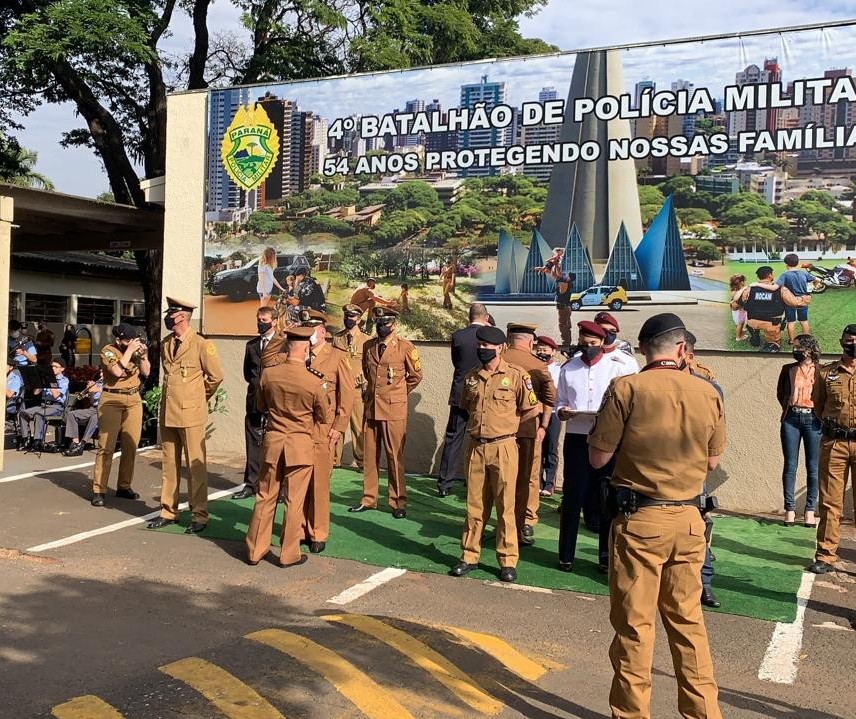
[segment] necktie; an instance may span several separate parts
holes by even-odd
[[[175,338],[174,343],[174,355],[178,353],[181,345],[181,340],[177,338]]]
[[[260,346],[261,348],[261,352],[265,352],[264,351],[268,343],[270,338],[266,337],[262,337]]]
[[[385,343],[380,343],[378,346],[378,358],[381,359],[385,351],[386,347]]]

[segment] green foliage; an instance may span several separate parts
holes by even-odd
[[[281,229],[281,224],[271,212],[267,211],[253,212],[248,218],[244,225],[244,229],[260,237],[265,237],[274,233]]]
[[[711,242],[704,240],[688,240],[684,242],[684,246],[693,250],[697,259],[704,261],[713,261],[721,259],[722,254],[718,248]]]
[[[54,185],[47,177],[35,171],[37,156],[36,152],[20,146],[15,138],[7,138],[4,133],[0,130],[0,180],[15,185],[37,189],[54,190]]]
[[[690,207],[688,208],[677,208],[676,215],[681,225],[687,227],[693,225],[699,225],[703,223],[710,222],[713,218],[709,211],[701,208]]]
[[[390,210],[404,210],[418,208],[425,208],[431,210],[438,211],[442,209],[438,194],[431,186],[422,181],[409,181],[398,184],[393,190],[386,194],[385,203]]]
[[[292,228],[296,234],[303,235],[314,233],[326,233],[333,234],[340,237],[346,237],[353,234],[353,227],[345,221],[324,215],[319,215],[312,217],[304,218],[295,222]]]
[[[160,413],[160,409],[163,393],[162,386],[158,385],[145,392],[142,398],[144,414],[145,418],[143,422],[144,427],[149,425],[158,421]],[[208,414],[228,414],[228,392],[224,387],[220,386],[208,401]]]
[[[725,225],[744,225],[755,219],[767,217],[774,218],[774,212],[772,207],[764,202],[761,197],[753,193],[744,194],[729,196],[738,198],[738,201],[729,204],[728,209],[725,209],[719,216],[720,221]],[[758,197],[760,201],[753,199]]]

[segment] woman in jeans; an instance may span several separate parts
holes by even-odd
[[[821,436],[821,421],[813,412],[812,393],[817,379],[820,359],[820,349],[817,341],[813,336],[803,334],[795,338],[792,352],[795,362],[787,364],[781,369],[777,389],[777,398],[782,407],[781,428],[780,432],[784,463],[782,476],[785,516],[784,526],[795,526],[795,499],[794,495],[800,440],[804,447],[807,482],[804,524],[808,527],[816,527],[815,511],[818,495],[818,465]]]

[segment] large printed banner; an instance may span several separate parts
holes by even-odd
[[[533,57],[289,83],[211,90],[209,99],[203,330],[214,335],[252,335],[259,305],[277,305],[285,314],[305,305],[323,309],[339,324],[343,304],[397,307],[401,334],[412,339],[443,341],[465,323],[470,302],[484,302],[500,327],[511,321],[532,322],[563,345],[575,342],[577,321],[608,311],[631,342],[648,315],[669,310],[681,315],[704,349],[788,351],[788,338],[811,331],[826,352],[835,352],[841,328],[856,318],[856,85],[851,67],[856,58],[856,24],[839,27]],[[572,329],[559,325],[570,309]]]

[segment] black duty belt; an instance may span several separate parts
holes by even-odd
[[[856,428],[846,428],[835,425],[825,424],[822,431],[824,436],[831,438],[837,439],[856,440]]]
[[[472,438],[477,442],[481,444],[488,444],[500,442],[512,438],[516,438],[515,434],[506,435],[492,438]]]
[[[103,388],[102,392],[122,395],[131,395],[138,394],[140,390],[139,386],[132,389],[121,389],[107,388]]]
[[[637,493],[637,506],[640,508],[658,506],[690,506],[698,508],[703,505],[703,495],[699,495],[690,499],[684,500],[671,500],[648,497]]]

